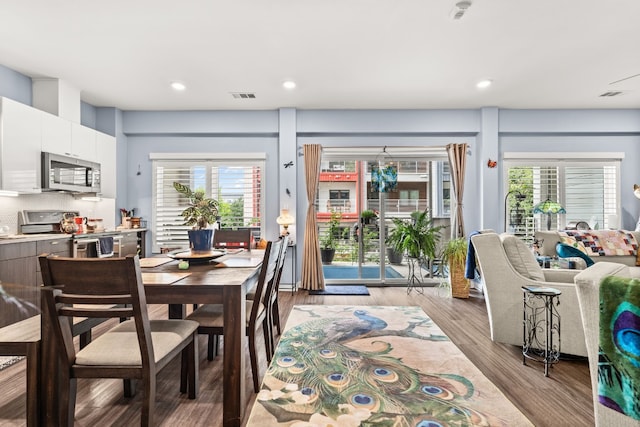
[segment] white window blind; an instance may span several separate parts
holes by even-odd
[[[152,231],[152,250],[155,254],[165,248],[171,249],[188,247],[187,231],[191,227],[183,225],[184,221],[180,214],[186,206],[188,200],[174,189],[173,184],[176,181],[189,186],[192,190],[203,189],[208,197],[212,197],[219,201],[219,225],[223,228],[251,228],[256,236],[261,234],[261,217],[264,210],[263,181],[264,160],[235,160],[231,159],[198,161],[194,160],[153,160],[154,181]]]
[[[534,205],[548,199],[559,203],[567,212],[563,215],[552,215],[552,228],[564,228],[567,224],[582,221],[589,223],[592,228],[602,228],[617,227],[619,224],[609,224],[617,217],[619,210],[619,160],[604,161],[583,161],[576,162],[566,161],[532,160],[505,161],[506,173],[505,191],[519,192],[527,196],[524,203],[525,215],[535,219],[536,229],[546,229],[546,215],[533,215],[532,209]]]

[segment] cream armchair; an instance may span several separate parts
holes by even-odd
[[[522,286],[548,286],[562,291],[558,308],[561,320],[561,352],[574,355],[587,356],[587,352],[574,281],[574,276],[580,272],[576,270],[548,269],[541,269],[534,255],[524,242],[512,235],[506,234],[499,235],[493,232],[475,235],[471,237],[485,289],[485,300],[490,324],[491,340],[498,342],[521,346],[523,342],[523,295]]]
[[[576,276],[575,281],[577,288],[577,293],[585,331],[594,405],[596,426],[637,427],[638,421],[600,404],[598,397],[598,376],[599,333],[600,329],[599,323],[600,307],[599,289],[601,281],[605,276],[640,277],[640,269],[616,263],[606,262],[599,262]]]

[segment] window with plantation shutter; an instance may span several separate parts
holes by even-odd
[[[548,199],[557,202],[566,210],[565,214],[551,214],[551,229],[561,229],[581,221],[587,222],[592,228],[603,228],[618,227],[617,221],[619,210],[619,172],[620,160],[598,159],[582,159],[574,161],[561,159],[551,160],[511,160],[505,161],[506,180],[504,192],[519,193],[526,197],[519,202],[534,229],[546,229],[546,214],[533,214],[533,206]],[[507,198],[506,214],[514,208],[515,198]]]
[[[179,182],[190,187],[192,190],[203,189],[208,197],[212,197],[219,201],[219,224],[215,225],[224,228],[251,228],[256,236],[261,235],[261,217],[264,209],[262,184],[264,165],[264,160],[239,160],[234,159],[214,160],[163,159],[153,161],[153,174],[154,180],[152,226],[152,252],[157,253],[166,250],[189,247],[187,231],[191,227],[183,225],[184,221],[180,215],[189,201],[174,189],[173,182]]]

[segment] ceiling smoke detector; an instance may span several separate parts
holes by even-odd
[[[465,14],[470,7],[472,3],[471,1],[467,0],[464,0],[457,2],[454,7],[450,13],[451,18],[454,20],[460,20]]]

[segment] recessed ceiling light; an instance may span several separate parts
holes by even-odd
[[[296,88],[296,84],[294,81],[288,80],[283,82],[283,87],[286,89],[291,90]]]
[[[177,91],[182,91],[186,89],[186,87],[184,83],[179,82],[175,81],[176,82],[172,82],[171,85],[172,89],[176,90]]]
[[[477,88],[479,89],[483,89],[487,88],[492,85],[492,80],[488,79],[484,79],[486,80],[479,81],[476,85]]]

